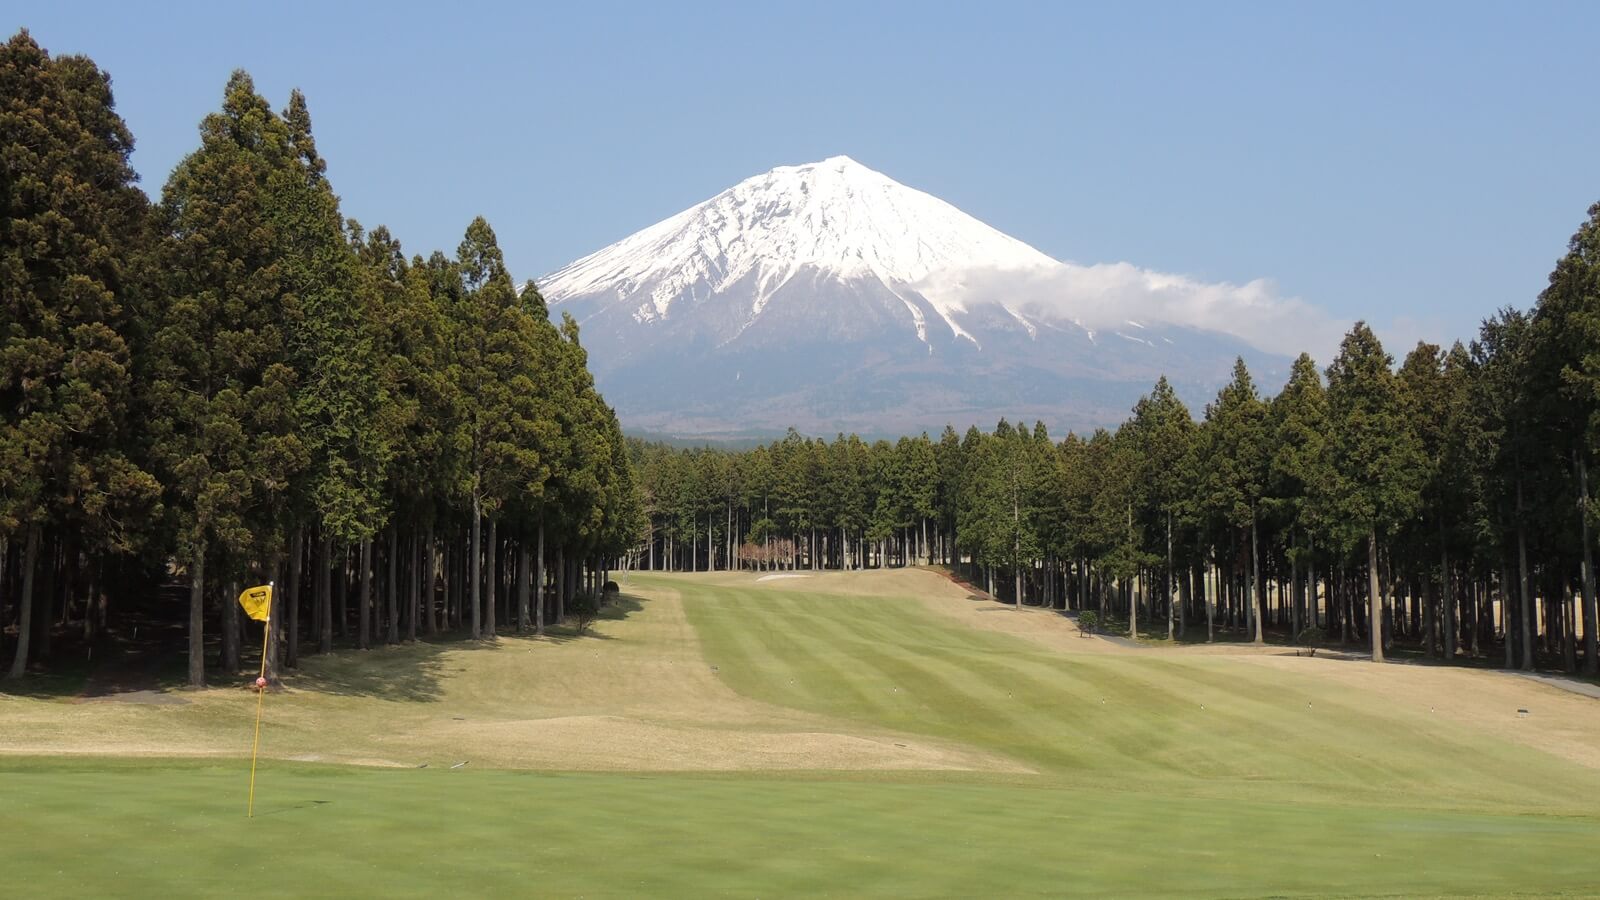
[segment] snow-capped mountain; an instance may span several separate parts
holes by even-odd
[[[885,433],[955,424],[990,426],[1001,414],[1072,427],[1116,422],[1162,372],[1193,392],[1208,392],[1227,377],[1234,354],[1261,357],[1234,340],[1210,333],[1127,320],[1110,329],[1084,327],[1065,304],[1039,300],[1074,269],[930,196],[840,155],[814,164],[774,168],[538,280],[551,308],[576,316],[597,382],[628,427],[696,435],[762,432],[788,427]]]

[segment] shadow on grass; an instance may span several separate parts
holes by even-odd
[[[181,628],[161,630],[142,624],[138,629],[104,634],[89,648],[67,645],[59,648],[42,671],[37,669],[21,679],[0,681],[0,696],[71,702],[100,701],[179,706],[191,692],[187,685],[186,633]],[[329,654],[302,651],[299,667],[282,671],[283,684],[296,690],[389,700],[431,702],[441,698],[443,680],[461,668],[452,668],[446,657],[449,652],[493,648],[494,642],[474,640],[462,632],[443,632],[408,643],[375,646],[367,651],[339,645]],[[592,627],[580,635],[570,615],[566,623],[547,626],[545,636],[511,630],[497,632],[497,641],[564,644],[573,641],[610,641],[616,638]],[[230,674],[208,666],[208,689],[232,690],[244,688],[255,676],[252,654],[258,662],[260,650],[246,646],[242,671]],[[644,608],[640,598],[624,594],[606,605],[594,622],[621,621]],[[207,642],[207,661],[217,660],[221,641],[212,633]],[[315,647],[314,640],[304,640],[301,647]]]
[[[435,702],[443,697],[443,684],[449,675],[465,671],[461,658],[448,656],[454,651],[491,650],[502,644],[564,644],[575,641],[610,641],[616,638],[591,628],[580,635],[571,616],[565,624],[548,626],[544,635],[512,630],[497,631],[494,641],[476,640],[458,633],[440,634],[413,643],[383,646],[370,650],[340,650],[331,654],[305,657],[301,668],[285,674],[283,683],[297,690],[407,702]],[[601,611],[595,622],[619,621],[644,608],[640,599],[624,594]]]

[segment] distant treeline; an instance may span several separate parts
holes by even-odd
[[[1053,441],[1041,423],[1030,429],[1002,421],[991,434],[974,429],[867,443],[851,435],[825,441],[795,434],[751,451],[686,450],[632,442],[652,531],[641,562],[651,568],[854,568],[944,562],[1013,602],[1096,611],[1135,633],[1153,621],[1170,636],[1194,627],[1240,629],[1259,643],[1269,627],[1299,641],[1369,641],[1376,658],[1400,641],[1431,656],[1496,656],[1508,667],[1549,665],[1596,674],[1595,513],[1589,476],[1600,436],[1600,205],[1594,206],[1530,312],[1507,308],[1483,323],[1477,340],[1445,349],[1420,342],[1398,367],[1365,323],[1354,326],[1325,372],[1303,354],[1277,396],[1263,397],[1242,361],[1198,422],[1162,378],[1120,427]]]
[[[339,637],[361,647],[465,625],[474,637],[494,638],[497,628],[542,629],[580,591],[594,591],[609,558],[633,546],[644,525],[617,418],[595,390],[573,320],[553,323],[536,287],[515,288],[488,223],[472,221],[456,253],[407,257],[391,233],[344,219],[316,146],[305,100],[298,92],[276,113],[241,71],[227,81],[221,109],[199,123],[199,146],[176,167],[154,205],[135,186],[131,134],[114,109],[109,77],[85,57],[50,57],[24,30],[0,48],[0,613],[9,676],[50,663],[53,639],[89,643],[133,609],[151,629],[187,630],[189,682],[202,684],[208,666],[235,672],[247,634],[235,597],[244,585],[276,580],[272,662],[293,666],[308,640],[325,653]]]

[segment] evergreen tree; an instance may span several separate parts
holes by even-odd
[[[130,410],[134,388],[129,333],[134,326],[130,316],[148,236],[148,208],[128,161],[134,141],[115,110],[109,80],[87,58],[52,58],[23,30],[0,47],[0,230],[0,438],[0,542],[23,538],[18,638],[8,675],[21,676],[28,666],[31,630],[49,628],[44,616],[33,617],[35,571],[45,528],[63,531],[95,556],[135,549],[149,537],[147,523],[160,488],[130,455]]]
[[[1391,370],[1392,360],[1367,325],[1358,322],[1341,343],[1340,351],[1328,371],[1328,400],[1334,431],[1332,450],[1333,470],[1338,481],[1337,509],[1351,531],[1346,536],[1366,541],[1369,597],[1369,628],[1374,662],[1384,661],[1383,606],[1378,557],[1379,535],[1388,535],[1417,508],[1420,498],[1422,458],[1415,432],[1406,418],[1397,378]]]
[[[1234,365],[1233,379],[1206,410],[1209,429],[1204,466],[1206,478],[1203,488],[1203,506],[1230,528],[1247,531],[1250,565],[1248,571],[1249,616],[1247,622],[1252,625],[1255,643],[1263,643],[1264,637],[1261,617],[1262,597],[1258,534],[1260,507],[1265,494],[1267,471],[1267,409],[1260,399],[1244,361],[1239,358]]]
[[[1288,558],[1294,570],[1292,577],[1295,593],[1293,633],[1300,634],[1302,610],[1314,624],[1316,599],[1314,580],[1308,598],[1301,597],[1300,568],[1306,564],[1314,565],[1315,540],[1327,526],[1320,503],[1327,498],[1332,482],[1328,441],[1330,424],[1326,392],[1315,364],[1308,354],[1301,354],[1294,362],[1288,382],[1271,405],[1268,478],[1268,502],[1287,520],[1289,527]]]
[[[1183,497],[1189,486],[1185,481],[1184,462],[1191,452],[1195,426],[1187,407],[1179,400],[1166,378],[1161,377],[1152,392],[1135,405],[1131,422],[1134,462],[1138,470],[1136,484],[1142,493],[1144,506],[1156,513],[1153,532],[1164,542],[1153,554],[1165,560],[1166,570],[1164,585],[1168,615],[1167,631],[1169,640],[1176,637],[1173,595],[1175,579],[1173,541],[1174,520]]]
[[[285,325],[299,318],[285,280],[271,196],[274,176],[295,162],[287,128],[255,90],[248,75],[236,71],[227,84],[222,111],[206,117],[201,126],[201,147],[178,165],[162,194],[166,235],[160,262],[168,276],[167,295],[144,313],[152,328],[148,366],[150,413],[146,423],[153,458],[164,484],[179,558],[186,564],[191,583],[189,681],[203,685],[203,615],[208,557],[223,560],[225,577],[235,581],[246,558],[271,537],[256,534],[275,523],[262,520],[275,499],[281,500],[306,457],[295,426],[296,371],[288,362]],[[238,666],[238,619],[233,597],[223,597],[223,666]]]

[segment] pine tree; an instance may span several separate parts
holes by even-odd
[[[1320,503],[1326,499],[1332,483],[1328,439],[1330,425],[1326,392],[1315,364],[1308,354],[1301,354],[1294,362],[1288,382],[1271,405],[1268,480],[1268,501],[1289,523],[1288,557],[1293,568],[1292,579],[1297,596],[1294,606],[1294,631],[1297,637],[1303,627],[1299,617],[1303,608],[1310,623],[1315,624],[1316,584],[1312,579],[1309,598],[1301,598],[1300,568],[1304,564],[1314,565],[1314,542],[1327,526]]]
[[[1137,485],[1142,494],[1143,506],[1155,512],[1158,521],[1150,523],[1162,544],[1155,555],[1164,559],[1166,568],[1164,584],[1168,614],[1167,630],[1169,640],[1176,637],[1173,593],[1175,580],[1173,541],[1174,520],[1189,484],[1185,482],[1184,462],[1191,452],[1195,428],[1191,415],[1163,375],[1152,391],[1135,405],[1131,422],[1135,460],[1138,470]]]
[[[385,475],[390,456],[390,429],[380,428],[379,417],[399,411],[382,376],[391,361],[378,353],[384,310],[396,274],[386,260],[359,265],[355,249],[364,239],[359,229],[347,240],[338,202],[325,176],[325,163],[317,153],[304,96],[295,90],[283,115],[293,153],[291,162],[272,175],[272,221],[280,253],[283,284],[298,306],[298,319],[290,335],[290,354],[299,375],[294,408],[310,462],[303,489],[322,534],[339,546],[360,546],[369,555],[368,545],[385,523]],[[359,611],[358,646],[364,649],[370,644],[370,611],[364,600]]]
[[[1552,423],[1550,439],[1569,454],[1577,491],[1581,608],[1584,637],[1584,672],[1591,676],[1600,671],[1600,655],[1595,636],[1600,627],[1594,569],[1593,532],[1598,519],[1588,486],[1588,474],[1600,443],[1600,202],[1589,208],[1588,217],[1569,241],[1568,251],[1558,262],[1537,302],[1533,317],[1533,353],[1541,358],[1543,368],[1554,374],[1551,395],[1560,403],[1540,417]]]
[[[28,666],[34,577],[43,530],[52,525],[76,536],[93,555],[131,550],[150,538],[148,526],[160,487],[130,456],[130,410],[134,388],[129,333],[133,328],[129,303],[139,288],[139,271],[148,238],[148,208],[128,161],[134,141],[115,111],[108,78],[84,57],[51,58],[22,30],[0,48],[0,224],[0,420],[0,541],[23,535],[23,580],[17,648],[7,674],[20,677]]]
[[[1249,617],[1256,644],[1264,641],[1261,612],[1262,598],[1258,532],[1261,503],[1265,495],[1267,472],[1267,409],[1260,399],[1244,361],[1238,358],[1235,364],[1232,381],[1220,391],[1216,400],[1208,406],[1206,414],[1210,429],[1205,446],[1208,452],[1204,462],[1206,480],[1201,489],[1204,496],[1203,505],[1217,518],[1233,529],[1247,531],[1246,540],[1249,547]]]
[[[1334,434],[1332,449],[1333,468],[1337,481],[1337,508],[1356,540],[1366,540],[1369,596],[1369,624],[1373,662],[1384,661],[1383,604],[1378,561],[1379,535],[1388,536],[1420,503],[1422,457],[1416,435],[1406,418],[1397,378],[1391,370],[1392,360],[1367,325],[1358,322],[1341,343],[1340,351],[1328,371],[1328,398]]]
[[[294,163],[288,129],[255,91],[248,75],[236,71],[227,84],[222,110],[201,122],[202,146],[178,165],[163,194],[166,235],[160,261],[168,276],[167,295],[144,312],[153,329],[148,365],[150,413],[146,423],[153,457],[166,489],[179,558],[188,566],[191,583],[189,681],[203,685],[203,614],[208,556],[223,561],[226,573],[236,573],[261,542],[262,513],[283,494],[306,459],[294,423],[295,372],[287,360],[285,325],[299,317],[286,286],[270,195],[273,177]],[[238,625],[232,597],[224,598],[224,667],[238,665]]]

